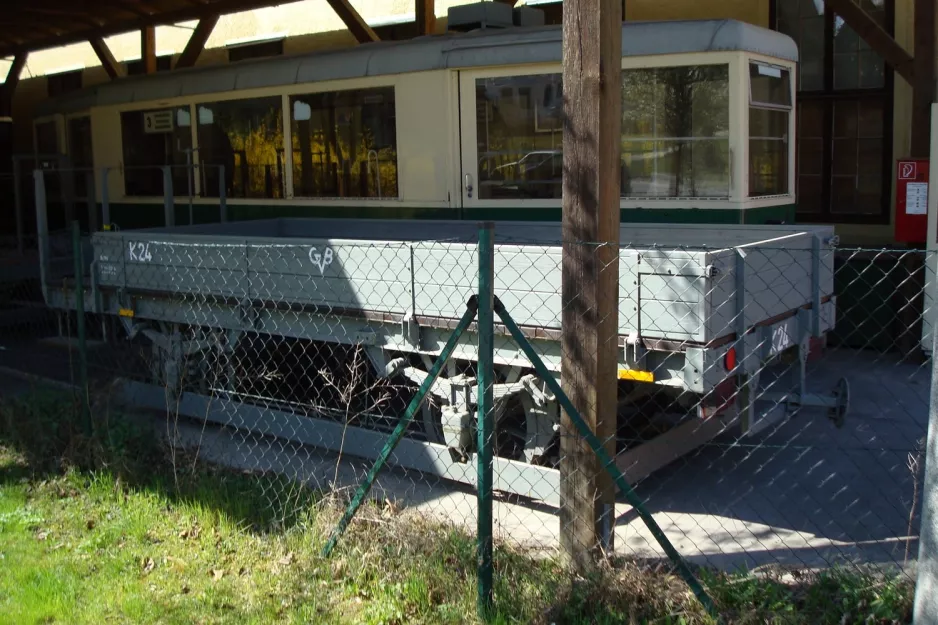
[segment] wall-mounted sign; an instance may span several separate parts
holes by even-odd
[[[167,133],[172,132],[174,127],[173,120],[173,114],[172,110],[162,110],[156,111],[144,112],[143,116],[144,122],[144,133]]]

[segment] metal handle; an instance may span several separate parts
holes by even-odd
[[[468,198],[472,198],[473,187],[472,184],[473,179],[471,175],[467,173],[464,178],[464,182],[467,195]]]

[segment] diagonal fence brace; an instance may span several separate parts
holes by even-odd
[[[627,500],[637,512],[699,601],[711,615],[716,616],[717,612],[714,603],[682,557],[667,538],[632,487],[627,481],[599,440],[586,424],[551,372],[547,368],[500,300],[496,297],[494,301],[494,310],[519,346],[531,362],[537,373],[556,397],[562,408],[568,414],[582,436],[590,446]]]
[[[323,557],[328,558],[372,487],[377,477],[405,433],[419,407],[456,347],[459,339],[474,320],[478,307],[478,297],[474,295],[468,300],[466,310],[444,346],[418,391],[409,404],[405,412],[390,435],[371,469],[364,479],[332,533],[322,552]]]

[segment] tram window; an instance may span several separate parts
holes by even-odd
[[[562,187],[562,87],[560,74],[534,75],[476,79],[476,105],[478,169],[479,184],[478,195],[479,199],[519,199],[523,198],[560,199]]]
[[[129,196],[162,196],[164,192],[162,166],[172,166],[173,194],[179,196],[188,194],[189,175],[186,167],[187,153],[192,147],[189,110],[185,108],[125,112],[121,114],[121,124],[124,165],[125,194]]]
[[[199,154],[203,196],[218,197],[220,165],[224,165],[226,193],[228,197],[247,198],[283,198],[283,155],[282,102],[280,97],[260,98],[197,104]]]
[[[300,197],[398,198],[395,94],[393,86],[295,96],[291,98],[291,109],[294,194]]]
[[[729,69],[726,64],[676,67],[629,69],[622,73],[622,197],[637,198],[727,198],[729,194],[730,164],[729,153]]]
[[[75,178],[75,189],[77,197],[87,197],[89,190],[89,179],[93,165],[91,122],[87,115],[70,119],[67,124],[68,134],[68,149],[71,166],[77,170]]]
[[[766,64],[753,62],[750,66],[749,153],[749,195],[753,197],[780,195],[789,193],[789,121],[792,104],[790,76],[789,70]]]

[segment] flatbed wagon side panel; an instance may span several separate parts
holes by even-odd
[[[520,325],[559,330],[561,326],[562,306],[562,247],[558,245],[496,245],[494,262],[495,278],[495,293]]]
[[[470,297],[477,292],[478,272],[478,252],[477,245],[458,243],[416,242],[409,245],[413,269],[413,310],[416,315],[421,316],[457,319],[461,316]]]
[[[252,298],[264,301],[318,306],[325,312],[332,310],[348,310],[404,314],[410,309],[412,299],[411,262],[409,245],[395,242],[338,241],[327,239],[310,239],[299,242],[284,242],[273,239],[267,241],[251,239],[247,251],[247,274]]]
[[[100,286],[121,288],[128,290],[199,294],[205,296],[244,298],[248,293],[245,272],[246,246],[242,243],[221,245],[209,238],[193,237],[182,238],[163,235],[157,238],[128,233],[112,234],[104,233],[95,236],[95,257],[98,263],[98,282]]]

